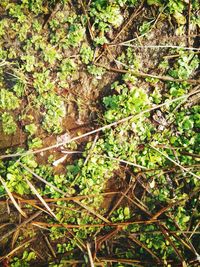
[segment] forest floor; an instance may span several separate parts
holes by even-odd
[[[78,266],[101,266],[188,267],[199,266],[200,258],[199,236],[200,230],[199,194],[200,190],[200,80],[199,76],[200,6],[198,0],[117,0],[113,1],[101,0],[58,0],[1,0],[0,5],[0,266],[10,267],[48,266],[53,267]]]

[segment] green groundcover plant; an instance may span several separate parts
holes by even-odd
[[[0,198],[10,212],[10,223],[23,222],[26,218],[16,218],[13,211],[17,209],[23,216],[31,217],[39,209],[42,214],[16,230],[12,239],[4,238],[5,242],[0,243],[2,264],[14,267],[25,267],[45,264],[52,267],[101,265],[102,266],[194,266],[199,257],[198,244],[198,228],[199,220],[198,205],[199,177],[200,108],[198,102],[198,86],[193,84],[198,77],[199,59],[197,50],[192,51],[191,41],[188,33],[194,34],[199,24],[198,15],[199,1],[165,0],[147,1],[125,0],[107,1],[103,0],[85,1],[2,0],[0,4],[0,125],[0,143],[3,156],[0,156]],[[181,32],[187,33],[187,50],[177,45],[163,48],[162,52],[145,48],[153,33],[158,34],[160,25],[166,28],[170,26],[168,39],[182,40]],[[90,127],[104,127],[88,138],[81,138],[80,114],[88,113]],[[142,50],[137,49],[124,39],[134,38],[132,30],[137,33],[135,42]],[[74,117],[77,125],[68,133],[72,126],[68,122],[69,117]],[[142,11],[141,16],[129,21],[132,15]],[[154,59],[158,60],[150,65],[149,58]],[[45,245],[49,250],[43,252]],[[10,225],[2,225],[2,229]],[[76,141],[71,140],[76,135]],[[98,99],[92,96],[98,95]]]

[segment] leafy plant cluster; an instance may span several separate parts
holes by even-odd
[[[72,78],[73,74],[77,71],[78,67],[74,59],[70,59],[70,54],[66,55],[64,51],[69,47],[75,47],[80,48],[82,42],[85,38],[85,27],[84,16],[78,16],[73,13],[69,13],[69,6],[63,1],[60,3],[63,8],[57,15],[44,26],[46,22],[37,17],[41,14],[49,14],[55,5],[55,1],[23,1],[20,3],[14,3],[8,0],[1,2],[0,6],[4,12],[4,16],[1,22],[0,39],[1,49],[1,58],[6,61],[12,61],[7,70],[2,66],[1,84],[3,89],[0,90],[0,108],[7,112],[11,110],[13,114],[10,113],[10,123],[12,114],[21,123],[21,118],[25,116],[26,112],[28,117],[31,111],[36,107],[40,109],[43,130],[49,133],[59,133],[63,131],[62,126],[62,120],[66,114],[65,98],[60,94],[60,88],[68,88],[68,83]],[[6,130],[6,121],[8,118],[5,113],[2,123],[4,123],[3,129],[6,134],[15,133],[14,122],[11,130]],[[36,119],[37,115],[32,114],[36,121],[29,121],[28,123],[38,123]],[[50,27],[50,31],[46,31],[46,27]],[[52,70],[53,66],[57,73]],[[51,95],[48,96],[47,91]],[[45,112],[41,111],[45,108]],[[28,107],[24,107],[28,104]],[[4,73],[9,72],[9,74]]]
[[[174,17],[176,21],[179,25],[183,25],[187,23],[186,22],[185,12],[187,9],[188,3],[187,1],[179,0],[158,0],[148,0],[147,2],[149,5],[162,6],[166,8],[169,13],[170,14]],[[193,1],[192,6],[194,6],[195,9],[196,7],[196,3],[197,2]]]
[[[89,46],[86,41],[85,30],[87,22],[85,15],[78,15],[74,12],[72,12],[66,1],[61,1],[60,5],[61,7],[50,20],[46,20],[42,21],[40,14],[50,14],[56,5],[55,1],[33,1],[25,0],[17,3],[7,0],[1,1],[1,7],[4,12],[4,16],[0,23],[0,49],[1,58],[6,61],[13,61],[9,68],[9,80],[13,80],[9,83],[5,73],[7,69],[2,68],[2,85],[1,94],[0,107],[7,112],[12,109],[15,119],[12,120],[22,122],[21,118],[25,116],[25,113],[35,109],[35,104],[41,111],[44,106],[45,112],[41,112],[42,116],[42,129],[48,133],[58,133],[62,132],[62,121],[65,115],[63,108],[65,100],[60,94],[62,88],[66,89],[74,78],[76,80],[76,74],[80,64],[86,64],[87,71],[96,78],[100,79],[105,72],[103,68],[93,65],[94,48]],[[99,29],[103,34],[113,27],[119,27],[123,21],[123,10],[127,4],[130,7],[137,5],[137,1],[133,0],[118,1],[115,3],[109,3],[103,0],[99,1],[92,1],[90,7],[89,16],[94,22],[93,27]],[[41,99],[46,98],[45,93],[47,92],[53,94],[56,99],[60,99],[60,109],[48,105],[43,102],[41,106]],[[70,57],[72,55],[67,53],[68,47],[79,53],[81,61]],[[101,45],[106,42],[100,40],[105,37],[100,34],[96,39],[95,43]],[[4,134],[14,134],[16,128],[13,121],[12,130],[4,130]],[[42,145],[39,140],[35,140],[36,145],[32,146],[29,139],[29,147],[32,148]],[[27,123],[37,123],[36,117],[39,115],[32,115],[36,121],[30,121]],[[28,102],[28,106],[24,112],[23,110]],[[4,125],[3,129],[6,128],[4,118]],[[55,75],[55,73],[52,69],[57,70]],[[53,113],[56,113],[53,119]]]
[[[103,44],[108,42],[108,40],[105,34],[121,26],[124,21],[123,12],[124,14],[124,8],[127,7],[133,7],[137,5],[138,1],[136,0],[122,0],[111,2],[104,0],[95,0],[91,2],[89,13],[90,18],[92,21],[92,30],[93,32],[97,31],[98,35],[95,36],[94,41],[95,45],[103,45]]]
[[[28,252],[26,249],[23,254],[22,258],[14,257],[12,261],[11,262],[11,267],[28,267],[30,266],[30,262],[36,259],[36,254],[33,252]]]
[[[8,135],[16,133],[17,125],[14,118],[12,114],[7,112],[8,111],[11,111],[19,108],[20,104],[20,100],[11,92],[10,92],[5,89],[1,89],[0,92],[0,110],[2,110],[3,111],[0,118],[2,125],[2,127],[3,133]],[[6,109],[7,111],[5,111]]]
[[[144,111],[149,109],[156,100],[149,92],[142,88],[136,87],[136,78],[130,74],[125,74],[120,82],[115,82],[112,86],[112,94],[103,98],[105,110],[102,120],[105,123],[110,123],[132,115],[130,120],[111,129],[104,131],[102,136],[97,141],[94,147],[92,141],[87,144],[82,158],[75,161],[70,165],[66,165],[66,174],[54,174],[51,165],[38,165],[33,155],[22,158],[23,163],[37,174],[68,195],[78,194],[83,195],[94,195],[84,199],[80,202],[103,214],[104,210],[99,208],[102,202],[101,192],[105,189],[106,183],[119,168],[121,160],[138,164],[154,171],[145,174],[145,179],[149,186],[150,194],[143,197],[143,202],[149,212],[153,213],[161,206],[169,205],[173,201],[180,201],[178,208],[174,207],[170,209],[171,219],[164,224],[172,231],[176,230],[175,219],[181,230],[186,230],[191,217],[191,212],[187,209],[188,189],[195,190],[199,183],[197,179],[189,174],[187,176],[180,171],[175,175],[179,178],[174,177],[174,173],[167,175],[159,168],[171,168],[172,164],[165,155],[176,161],[178,156],[180,165],[191,165],[196,163],[195,159],[181,153],[186,150],[191,153],[198,153],[199,130],[199,109],[197,105],[186,110],[182,108],[171,117],[172,106],[166,105],[160,112],[165,112],[166,120],[173,120],[173,124],[170,128],[165,126],[162,130],[158,130],[158,125],[152,123],[152,114]],[[149,231],[158,231],[157,226],[150,225],[144,226],[137,225],[124,227],[126,235],[140,231],[139,239],[142,243],[165,261],[172,258],[176,259],[176,255],[169,243],[162,234],[149,234]],[[33,181],[33,176],[14,161],[7,161],[1,165],[1,175],[5,180],[10,191],[23,195],[30,194],[30,189],[23,177]],[[65,223],[82,225],[100,222],[84,210],[80,210],[75,203],[68,203],[59,199],[55,212],[57,219],[61,223]],[[59,243],[59,240],[66,236],[66,230],[52,227],[50,236],[52,241],[57,241],[58,253],[73,252],[77,245],[77,239],[85,240],[97,230],[93,227],[84,229],[73,229],[74,237],[70,237],[70,243]],[[40,94],[38,103],[46,108],[47,112],[53,110],[52,117],[57,111],[62,117],[62,100],[51,91]],[[174,64],[174,68],[169,70],[172,76],[181,69],[189,71],[188,78],[197,67],[197,61],[192,62],[191,58],[196,59],[189,54],[183,54]],[[131,206],[122,206],[115,210],[110,219],[114,222],[125,222],[135,218]],[[119,253],[127,259],[149,255],[143,248],[134,253],[129,250],[125,253],[120,247],[116,245],[114,249],[115,254]],[[38,188],[41,195],[55,199],[64,196],[53,188],[47,185]],[[29,124],[24,128],[30,136],[35,136],[38,127],[34,124]],[[170,90],[160,96],[163,102],[171,96],[175,97],[174,92]],[[162,145],[168,146],[169,148],[160,148],[161,153],[152,149],[149,144],[153,146]],[[183,249],[182,245],[174,236],[172,240],[176,245],[178,249]],[[129,168],[133,174],[140,171],[140,167],[134,167]],[[175,83],[168,83],[169,88],[181,86]],[[189,85],[185,84],[185,91],[189,92]],[[191,65],[184,64],[189,57]],[[173,146],[176,151],[175,155],[169,146]],[[55,124],[46,128],[51,127],[56,131]],[[195,205],[195,201],[189,205]],[[53,121],[50,116],[49,122]],[[90,155],[86,163],[87,156]]]
[[[66,266],[65,260],[84,257],[87,263],[89,258],[79,250],[93,235],[98,241],[99,232],[108,235],[117,229],[112,226],[95,227],[94,224],[101,224],[102,220],[90,212],[106,217],[113,223],[119,223],[117,230],[121,234],[113,236],[112,246],[102,244],[99,256],[108,256],[109,252],[115,257],[135,260],[159,258],[168,267],[171,260],[178,262],[177,250],[182,251],[187,259],[188,248],[181,240],[179,231],[186,231],[198,223],[199,215],[193,212],[198,204],[195,193],[199,186],[199,170],[192,167],[198,164],[200,117],[200,108],[193,99],[189,105],[182,100],[169,104],[169,100],[187,94],[192,89],[188,82],[167,82],[162,89],[156,78],[146,78],[149,88],[145,87],[131,72],[124,75],[111,85],[111,93],[103,98],[104,112],[99,121],[104,125],[132,116],[128,120],[104,130],[95,143],[90,141],[86,144],[81,157],[75,156],[62,173],[56,172],[52,165],[55,156],[49,156],[49,163],[44,164],[38,163],[36,157],[30,154],[21,157],[17,160],[12,159],[0,161],[0,175],[11,192],[27,198],[32,194],[31,190],[25,179],[31,182],[44,199],[49,198],[55,200],[51,207],[57,218],[50,218],[44,215],[44,219],[50,224],[60,223],[60,227],[55,226],[49,227],[50,232],[48,236],[57,253],[65,255],[61,263],[50,263],[49,266]],[[56,1],[24,0],[19,3],[3,0],[0,5],[6,13],[0,23],[0,56],[10,63],[7,68],[2,67],[0,97],[1,123],[4,134],[14,134],[17,128],[16,121],[23,122],[23,128],[27,136],[27,143],[30,150],[41,147],[43,142],[39,135],[40,130],[38,120],[47,134],[62,134],[62,122],[66,114],[66,98],[61,94],[62,88],[70,90],[70,84],[75,78],[77,70],[83,65],[91,75],[100,79],[106,70],[93,64],[95,52],[85,39],[87,20],[86,15],[78,15],[70,11],[66,1],[62,1],[62,8],[47,22],[41,19],[40,14],[49,14]],[[134,8],[138,1],[132,0],[122,0],[112,1],[96,0],[91,2],[91,7],[88,13],[92,23],[92,30],[98,33],[94,41],[95,46],[106,42],[105,34],[121,26],[124,21],[123,13],[127,7]],[[199,67],[199,59],[194,52],[184,52],[180,50],[177,57],[173,60],[163,62],[158,66],[174,79],[189,79]],[[129,186],[134,182],[137,190],[133,187],[127,195],[129,202],[125,200],[110,213],[104,209],[102,194],[111,178],[120,179],[123,172],[123,183]],[[149,1],[148,4],[164,7],[176,20],[179,24],[185,24],[186,1]],[[129,47],[117,58],[126,66],[126,70],[141,70],[140,58]],[[10,264],[14,267],[23,266],[30,266],[37,256],[26,249],[21,257],[13,257]],[[151,220],[154,214],[166,207],[166,211],[158,215],[160,224],[149,223],[145,224],[131,224],[131,221]],[[36,181],[36,176],[44,178],[51,186]],[[64,224],[73,224],[79,227],[66,230]],[[167,104],[157,109],[148,110],[160,103]],[[141,34],[148,30],[147,24],[140,28]],[[1,196],[6,194],[5,188],[1,185],[0,190]],[[175,161],[186,169],[179,169],[171,160]],[[20,162],[33,171],[35,176],[22,166]],[[74,197],[71,201],[65,201],[62,197]],[[166,237],[166,228],[173,234]],[[16,152],[22,153],[26,150],[18,148]],[[192,0],[192,8],[198,4]],[[171,242],[176,246],[176,250],[172,247]],[[81,197],[79,203],[75,197]],[[28,209],[34,210],[29,204]],[[5,37],[8,41],[5,47]],[[72,145],[66,148],[74,149]],[[5,76],[9,69],[9,76]],[[139,242],[132,242],[136,238]],[[83,227],[90,224],[94,226]],[[191,236],[191,242],[195,239]]]
[[[51,93],[48,92],[43,94],[38,97],[36,104],[37,105],[44,107],[44,118],[42,122],[43,128],[48,132],[57,134],[61,132],[62,132],[62,118],[65,116],[66,112],[66,108],[61,96],[58,95],[53,92]]]

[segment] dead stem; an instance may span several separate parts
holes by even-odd
[[[96,195],[92,195],[82,196],[66,197],[58,198],[45,198],[45,202],[49,203],[53,203],[59,201],[65,201],[80,200],[89,198],[93,198],[97,196],[103,196],[112,195],[121,194],[120,190],[115,192],[108,192]],[[40,202],[36,199],[23,199],[23,198],[19,196],[14,194],[15,198],[16,198],[22,203],[26,203],[32,205]],[[5,200],[1,200],[0,203],[5,203]],[[43,210],[44,212],[46,211],[44,210]]]
[[[97,252],[97,251],[101,246],[102,243],[109,239],[120,230],[118,226],[115,230],[113,230],[104,236],[103,238],[101,237],[95,242],[97,243],[96,247],[95,256]],[[121,192],[121,196],[114,206],[111,210],[107,216],[107,218],[109,218],[113,212],[114,212],[119,205],[123,199],[125,197],[132,186],[132,183],[126,190],[123,195]],[[96,235],[100,232],[103,227],[100,227],[93,236],[96,237]]]
[[[183,260],[183,258],[179,251],[178,250],[175,245],[169,237],[170,236],[169,233],[168,229],[163,225],[161,221],[157,221],[158,226],[161,230],[161,231],[164,235],[166,239],[167,239],[174,249],[174,250],[179,258],[182,260]],[[132,201],[134,200],[130,198],[126,195],[125,197],[127,198],[137,206],[149,216],[150,218],[155,219],[155,217],[148,211],[142,206],[137,203],[138,202]],[[174,238],[175,238],[178,236],[175,234],[173,234]],[[195,251],[193,250],[192,250],[193,252]],[[156,218],[158,217],[157,215]]]
[[[119,43],[121,44],[117,44],[117,46],[122,46],[135,48],[150,49],[164,49],[168,48],[177,49],[189,50],[194,51],[200,51],[200,48],[190,47],[183,46],[169,45],[135,45],[127,44]],[[112,45],[108,45],[111,46],[115,46],[114,44],[110,44]]]
[[[184,197],[184,200],[180,200],[170,204],[167,206],[160,209],[162,210],[160,210],[153,215],[152,219],[156,219],[161,215],[173,207],[181,203],[182,201],[183,203],[186,199]]]
[[[186,151],[180,151],[179,153],[183,155],[185,155],[195,158],[200,158],[200,155],[192,153],[190,153]]]
[[[168,59],[180,57],[180,54],[175,54],[173,55],[169,55],[163,56],[164,59]],[[200,54],[200,52],[194,52],[195,56],[197,53],[197,55]]]
[[[113,44],[113,42],[109,45],[113,45],[126,44],[131,42],[141,40],[139,39],[145,36],[151,32],[153,28],[155,28],[156,25],[159,19],[166,7],[167,6],[165,6],[158,15],[154,22],[154,23],[149,31],[139,36],[137,34],[137,37],[130,40],[125,41],[118,44]]]
[[[38,226],[38,225],[50,227],[59,227],[69,229],[89,228],[92,227],[108,227],[106,226],[115,227],[121,227],[136,224],[150,224],[159,222],[159,220],[151,220],[152,219],[148,220],[132,221],[127,222],[109,223],[88,224],[78,225],[73,224],[69,224],[59,223],[61,224],[55,223],[49,223],[34,221],[33,220],[32,225],[34,225]]]
[[[166,239],[173,248],[178,258],[183,262],[184,262],[184,260],[183,256],[178,249],[174,243],[171,239],[169,233],[167,232],[169,231],[164,228],[162,224],[158,223],[159,227],[160,227],[161,231],[165,237]]]
[[[142,169],[147,170],[147,168],[143,166],[133,163],[129,161],[123,160],[118,158],[106,156],[107,155],[102,155],[94,154],[94,155],[110,159],[111,160],[117,161],[121,163],[125,163],[125,164],[129,165]]]
[[[2,223],[4,224],[0,224],[0,229],[1,229],[7,226],[13,225],[15,223]]]
[[[47,185],[52,188],[56,191],[62,194],[63,196],[70,197],[70,195],[69,195],[65,192],[61,190],[55,186],[48,182],[44,179],[35,173],[29,168],[20,162],[19,163],[20,165],[29,172],[35,177]],[[89,212],[94,215],[100,219],[105,222],[109,222],[109,220],[108,220],[98,213],[96,212],[92,209],[78,200],[74,199],[73,198],[73,202],[77,204],[88,211]]]
[[[104,235],[97,238],[96,237],[95,244],[96,242],[95,249],[95,254],[94,256],[95,258],[98,251],[101,247],[102,244],[110,239],[116,235],[121,229],[120,227],[117,227],[113,230],[112,230],[108,233]],[[96,236],[96,233],[95,234]]]
[[[91,156],[94,149],[99,136],[99,134],[98,132],[95,136],[94,141],[93,139],[93,143],[90,149],[84,162],[84,166],[86,165],[88,161]],[[78,173],[71,184],[72,187],[76,182],[80,175],[80,172],[78,172]]]
[[[23,243],[8,253],[7,255],[0,257],[0,262],[4,260],[6,258],[8,258],[14,254],[18,251],[32,242],[35,238],[33,238]]]
[[[154,258],[155,258],[158,263],[163,264],[163,261],[151,250],[143,243],[135,237],[132,235],[128,235],[129,240],[130,239],[145,250]]]
[[[187,27],[188,25],[187,29],[188,31],[187,30],[188,38],[188,46],[190,47],[191,46],[190,31],[191,16],[191,0],[189,0],[188,5],[188,23]]]
[[[133,186],[132,183],[131,183],[125,191],[124,193],[123,191],[123,195],[121,192],[121,196],[111,210],[108,215],[109,218],[111,215],[116,209],[122,201],[124,198],[128,193],[132,186]]]
[[[11,235],[17,230],[23,227],[37,217],[42,213],[42,211],[38,211],[32,215],[20,224],[16,226],[16,227],[9,231],[7,233],[0,237],[0,242],[6,238],[7,238]]]
[[[140,5],[137,9],[137,10],[133,12],[129,19],[122,28],[116,35],[112,41],[113,44],[116,40],[117,40],[124,30],[126,30],[126,29],[133,20],[134,19],[142,12],[142,9],[144,4],[144,0],[143,0]]]
[[[200,82],[200,80],[186,79],[176,79],[169,76],[165,76],[155,75],[139,72],[131,70],[119,69],[114,68],[97,63],[95,63],[95,65],[103,68],[111,72],[124,73],[122,74],[130,73],[136,76],[136,77],[147,78],[153,78],[165,81],[178,82],[187,82],[193,84],[199,84]],[[121,63],[119,61],[115,60],[117,63]]]
[[[150,231],[138,231],[133,233],[133,235],[137,235],[146,233],[155,234],[162,233],[162,231],[160,230],[155,230]],[[186,231],[179,230],[175,231],[168,231],[168,233],[173,234],[182,234],[182,233],[186,234],[190,234],[194,231]],[[197,231],[193,234],[199,235],[200,233],[200,231]]]
[[[17,229],[13,235],[11,244],[11,248],[13,249],[16,242],[19,236],[20,230],[21,229]]]
[[[117,44],[117,46],[125,46],[134,48],[138,48],[151,49],[151,48],[156,49],[164,49],[168,48],[179,49],[187,50],[196,51],[200,51],[200,48],[192,47],[183,46],[173,45],[135,45],[127,44],[119,43],[121,44]],[[116,46],[115,44],[111,44],[108,46]]]
[[[187,173],[191,174],[193,176],[198,179],[200,179],[200,176],[199,176],[192,172],[187,169],[177,162],[172,159],[168,156],[156,148],[151,145],[148,146],[155,150],[159,153],[161,154],[170,161],[172,162],[179,167],[184,171]]]
[[[132,266],[143,267],[147,264],[155,264],[155,262],[145,262],[137,260],[128,259],[116,258],[102,257],[98,257],[99,260],[105,263],[105,262],[108,263],[115,263],[130,264]],[[158,265],[160,265],[159,263]]]
[[[91,25],[89,17],[86,9],[82,0],[80,0],[80,3],[82,7],[83,11],[84,15],[85,14],[87,20],[89,35],[90,33],[90,37],[92,41],[94,40],[94,36]]]
[[[12,202],[15,207],[23,217],[27,218],[27,217],[26,213],[22,210],[14,198],[12,194],[8,188],[5,182],[1,176],[0,177],[0,181],[4,187],[8,195]]]
[[[42,28],[48,27],[47,26],[48,22],[52,19],[59,10],[61,7],[61,3],[58,2],[60,1],[58,1],[55,6],[53,10],[46,21],[43,23]]]
[[[184,244],[186,243],[190,250],[196,255],[198,255],[197,251],[196,250],[190,241],[190,239],[183,233],[181,234],[184,236],[185,240],[182,240],[181,238],[182,243]],[[174,224],[178,229],[178,230],[182,230],[181,229],[178,224],[176,220],[170,215],[172,214],[170,214],[168,215],[171,220],[172,220]],[[176,238],[175,235],[174,237]]]
[[[51,215],[57,220],[57,218],[55,214],[47,204],[44,199],[43,199],[39,193],[30,181],[26,178],[25,177],[26,182],[29,186],[33,192],[41,202]]]
[[[45,242],[46,242],[47,246],[49,249],[49,250],[54,258],[56,258],[56,254],[52,246],[51,245],[51,244],[48,239],[46,235],[44,234],[43,234]]]
[[[127,117],[121,119],[112,123],[108,124],[104,126],[91,131],[81,135],[74,137],[67,141],[58,143],[41,149],[35,150],[36,151],[29,150],[23,153],[21,153],[9,154],[0,156],[0,159],[16,157],[29,155],[30,154],[35,154],[43,152],[60,147],[61,146],[65,145],[74,141],[76,141],[93,134],[103,131],[112,127],[123,123],[128,121],[132,119],[135,119],[146,113],[148,113],[159,108],[169,105],[173,103],[189,97],[196,94],[200,92],[200,90],[197,91],[193,92],[192,92],[173,99],[167,101],[158,105],[156,105],[151,108],[144,110],[137,114],[131,115]],[[115,70],[120,71],[124,72],[122,73],[126,73],[129,71],[123,70],[119,70],[115,69]],[[152,77],[151,74],[150,77]],[[199,80],[195,81],[196,82]]]
[[[92,255],[91,250],[90,243],[87,242],[86,245],[87,250],[90,263],[90,265],[91,267],[95,267]]]
[[[200,233],[196,231],[199,227],[200,223],[200,220],[195,227],[193,231],[189,231],[191,234],[188,239],[190,240],[194,234]]]
[[[132,21],[134,19],[141,13],[144,2],[143,0],[142,2],[138,9],[132,14],[130,18],[121,29],[116,35],[112,41],[111,43],[115,42],[119,37],[121,34],[128,26]],[[100,58],[104,55],[106,50],[107,50],[107,46],[106,49],[101,52],[101,54],[93,61],[95,62],[99,61]]]

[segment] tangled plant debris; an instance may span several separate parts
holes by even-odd
[[[85,1],[55,0],[2,0],[0,4],[0,197],[0,261],[3,266],[21,267],[38,266],[60,267],[69,266],[145,266],[188,267],[199,266],[200,253],[199,246],[199,204],[200,174],[199,155],[200,149],[199,62],[199,22],[200,3],[195,0],[149,0],[145,1],[131,0],[118,0],[114,1],[100,0]]]

